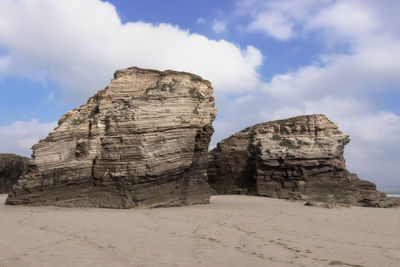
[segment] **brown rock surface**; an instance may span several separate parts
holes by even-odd
[[[18,178],[27,170],[28,161],[29,159],[25,157],[13,154],[0,154],[0,194],[8,193],[11,189],[12,185],[16,183]]]
[[[343,155],[344,147],[350,140],[349,136],[344,134],[325,115],[310,115],[263,123],[245,129],[218,143],[216,148],[211,151],[209,169],[209,184],[219,194],[244,194],[291,199],[307,199],[319,201],[330,201],[365,206],[389,207],[395,204],[393,199],[386,198],[385,194],[376,190],[375,184],[360,179],[346,169],[345,161]]]
[[[208,147],[213,128],[211,124],[216,115],[212,94],[213,89],[210,83],[198,76],[183,72],[146,70],[133,67],[115,72],[114,78],[109,86],[89,99],[87,103],[63,115],[56,128],[44,139],[33,146],[33,161],[28,173],[20,178],[7,199],[7,204],[76,206],[118,208],[172,206],[209,202],[209,188],[207,182]]]

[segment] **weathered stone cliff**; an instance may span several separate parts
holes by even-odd
[[[0,154],[0,194],[4,194],[10,191],[12,185],[16,183],[18,178],[27,170],[28,161],[29,159],[25,157],[13,154]]]
[[[349,136],[344,134],[325,115],[309,115],[258,124],[252,127],[247,128],[218,143],[216,148],[210,152],[209,183],[218,194],[246,194],[289,199],[309,199],[319,201],[331,200],[344,203],[366,206],[390,206],[394,204],[385,194],[376,190],[375,184],[360,179],[347,171],[343,155],[344,147],[350,140]]]
[[[216,115],[212,94],[213,89],[210,83],[198,76],[183,72],[146,70],[133,67],[115,72],[114,78],[108,87],[94,95],[86,104],[67,113],[59,120],[58,125],[47,137],[33,146],[33,161],[28,173],[20,178],[7,199],[7,204],[50,205],[120,208],[170,206],[209,202],[209,188],[207,183],[208,147],[213,130],[212,123]]]

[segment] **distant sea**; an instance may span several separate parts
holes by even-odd
[[[384,193],[386,193],[388,197],[400,197],[400,191],[387,191]]]

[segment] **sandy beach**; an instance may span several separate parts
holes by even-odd
[[[141,210],[135,209],[125,210],[74,208],[7,206],[3,204],[7,195],[0,195],[0,266],[133,266],[400,266],[400,209],[384,209],[351,207],[330,209],[304,206],[302,202],[292,202],[283,200],[244,196],[213,196],[210,205],[202,205]]]

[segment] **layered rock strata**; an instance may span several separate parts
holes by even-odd
[[[344,134],[325,115],[309,115],[263,123],[245,129],[218,143],[216,148],[210,152],[209,183],[217,194],[245,194],[290,199],[309,199],[319,201],[334,201],[356,205],[367,206],[380,206],[384,207],[394,205],[393,200],[386,198],[385,194],[376,190],[375,184],[360,179],[346,169],[345,161],[343,155],[344,147],[350,140],[349,136]]]
[[[7,199],[7,204],[50,205],[118,208],[174,206],[209,202],[209,188],[207,183],[208,147],[213,130],[212,123],[216,115],[211,83],[198,76],[184,72],[147,70],[134,67],[116,71],[110,85],[89,99],[87,103],[69,112],[61,117],[56,128],[44,139],[33,146],[33,158],[32,165],[26,174],[20,178]]]
[[[11,189],[12,185],[14,185],[17,181],[17,180],[27,169],[29,159],[25,157],[13,154],[0,154],[0,194],[4,194],[8,193]]]

